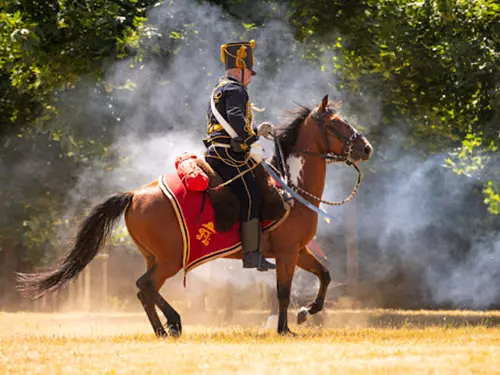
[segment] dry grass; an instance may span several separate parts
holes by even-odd
[[[0,374],[183,374],[187,373],[220,374],[232,373],[265,374],[317,373],[384,374],[416,373],[433,374],[489,374],[500,373],[500,329],[491,324],[469,323],[454,325],[420,325],[396,318],[401,315],[406,318],[429,316],[450,317],[480,317],[488,319],[498,317],[499,313],[443,312],[409,312],[378,310],[350,310],[331,312],[329,321],[337,328],[301,328],[291,325],[301,336],[297,338],[283,338],[262,328],[263,324],[255,328],[229,327],[214,327],[186,325],[182,339],[157,340],[151,333],[150,326],[143,314],[0,314]],[[348,327],[338,327],[341,318],[351,321]],[[386,316],[396,316],[392,322]]]

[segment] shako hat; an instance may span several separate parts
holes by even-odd
[[[255,48],[255,43],[254,39],[249,41],[244,41],[228,43],[221,46],[221,60],[225,65],[225,69],[238,68],[247,68],[252,71],[252,75],[256,75],[256,73],[253,69],[254,63],[253,49]]]

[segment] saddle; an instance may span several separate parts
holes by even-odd
[[[183,179],[186,186],[197,186],[193,190],[201,191],[208,195],[214,209],[215,221],[215,229],[219,232],[225,232],[230,230],[234,225],[240,221],[240,203],[236,196],[228,185],[213,190],[209,190],[216,187],[225,182],[219,174],[203,159],[191,154],[183,157],[189,159],[190,164],[195,164],[194,169],[199,168],[204,173],[187,172],[192,175],[195,174],[197,181],[193,180],[189,182]],[[264,221],[275,221],[281,219],[286,213],[286,206],[278,187],[271,176],[266,172],[262,165],[258,165],[253,171],[261,188],[263,202],[262,203],[263,210],[261,220]],[[178,163],[176,161],[176,167],[179,173]],[[208,186],[206,189],[207,184],[206,177],[208,177]]]

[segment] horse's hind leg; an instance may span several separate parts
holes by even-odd
[[[167,334],[157,314],[153,300],[149,294],[141,289],[140,289],[137,296],[141,303],[152,326],[155,333],[157,337],[166,337]],[[148,271],[146,274],[151,270],[152,266],[148,260]]]
[[[140,291],[137,297],[152,301],[162,312],[167,320],[168,333],[174,337],[179,337],[182,332],[182,327],[180,315],[173,308],[158,292],[161,287],[167,278],[171,277],[176,274],[179,270],[173,267],[163,263],[155,263],[146,273],[137,280],[136,284]],[[147,309],[146,311],[157,336],[167,336],[163,327],[158,332],[156,319],[158,318],[155,310],[156,320],[153,315],[153,319],[152,321]],[[139,295],[142,291],[141,298]]]
[[[157,337],[166,337],[167,334],[160,320],[156,310],[155,305],[152,298],[144,291],[140,289],[137,296],[143,307],[148,318]],[[136,245],[138,249],[146,259],[147,266],[147,270],[146,274],[150,271],[153,266],[155,262],[155,256],[145,249],[137,240],[132,233],[128,233]]]
[[[306,248],[302,248],[299,253],[297,265],[301,268],[312,273],[318,277],[320,281],[320,286],[315,300],[306,307],[302,307],[299,311],[297,317],[297,323],[300,324],[304,323],[310,315],[314,314],[322,310],[324,303],[328,286],[330,284],[331,278],[328,269]]]
[[[154,303],[150,297],[144,291],[140,290],[137,294],[138,299],[140,300],[150,322],[157,337],[166,337],[167,334],[156,312]]]
[[[150,184],[135,192],[134,197],[125,215],[125,221],[129,234],[147,259],[149,267],[146,273],[137,280],[136,284],[139,289],[138,296],[144,306],[156,334],[164,337],[165,329],[158,328],[158,319],[154,306],[158,306],[167,319],[167,332],[174,336],[180,336],[182,328],[180,316],[158,292],[167,278],[174,276],[182,268],[183,250],[183,238],[180,226],[177,223],[177,215],[174,207],[169,199],[165,197],[157,182]]]

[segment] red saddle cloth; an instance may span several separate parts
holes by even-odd
[[[241,243],[239,230],[240,224],[236,223],[231,230],[222,233],[215,231],[215,219],[214,210],[210,199],[206,196],[202,210],[203,193],[199,191],[193,191],[188,189],[185,182],[184,183],[177,172],[159,177],[158,182],[161,189],[171,202],[174,208],[182,234],[184,243],[183,264],[185,274],[197,267],[209,261],[235,253],[241,250]],[[276,228],[286,219],[286,215],[278,221],[262,223],[263,233]]]

